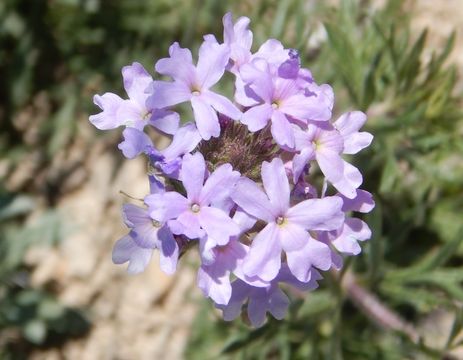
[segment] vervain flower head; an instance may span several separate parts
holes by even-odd
[[[223,17],[224,31],[223,44],[213,35],[205,35],[196,62],[190,50],[175,43],[169,47],[169,56],[155,62],[155,73],[165,78],[153,78],[138,62],[123,68],[122,73],[128,100],[110,92],[93,98],[102,111],[89,119],[98,129],[107,130],[124,126],[123,139],[118,147],[126,158],[146,156],[150,191],[143,200],[143,207],[125,203],[123,210],[124,221],[130,231],[114,245],[113,261],[118,264],[128,262],[128,273],[140,273],[147,267],[154,251],[159,254],[162,270],[169,274],[175,272],[179,258],[196,245],[199,251],[197,285],[222,311],[226,321],[236,318],[246,304],[248,319],[253,326],[261,326],[265,321],[267,312],[279,319],[284,318],[290,300],[284,290],[293,287],[301,291],[315,290],[324,271],[341,269],[343,257],[361,253],[360,243],[372,237],[366,222],[351,216],[356,212],[370,212],[375,205],[370,193],[359,188],[364,180],[359,170],[343,158],[345,154],[352,155],[369,146],[373,138],[371,134],[359,131],[366,121],[366,115],[358,111],[348,112],[332,122],[334,99],[332,88],[326,84],[318,84],[308,69],[302,67],[298,51],[284,47],[278,40],[270,39],[252,53],[253,34],[249,29],[249,18],[241,17],[234,24],[230,13]],[[234,78],[234,96],[227,97],[218,89],[226,71]],[[148,126],[172,139],[169,146],[160,150],[152,140]],[[191,116],[180,120],[177,104],[190,103]]]

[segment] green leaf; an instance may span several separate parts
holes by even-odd
[[[46,325],[43,321],[36,319],[35,319],[28,322],[23,329],[23,332],[26,339],[35,344],[41,344],[45,340],[47,332]]]

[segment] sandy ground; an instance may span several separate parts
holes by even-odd
[[[27,261],[34,269],[32,277],[33,284],[37,286],[52,282],[57,286],[59,298],[67,305],[86,308],[93,325],[86,337],[68,342],[61,348],[33,353],[32,359],[78,359],[82,360],[103,359],[181,359],[196,311],[197,301],[201,296],[195,286],[195,272],[184,260],[177,274],[171,277],[164,275],[160,270],[156,256],[145,273],[135,276],[127,276],[123,266],[114,266],[111,261],[111,245],[126,232],[121,220],[120,207],[127,200],[119,191],[125,191],[136,197],[142,197],[149,191],[145,175],[145,165],[141,159],[119,163],[114,150],[88,143],[89,149],[84,155],[91,166],[86,168],[81,176],[86,182],[59,200],[56,208],[74,223],[75,228],[69,237],[63,240],[56,249],[34,249],[27,255]],[[415,0],[413,10],[413,28],[417,31],[430,26],[429,51],[441,47],[453,27],[461,31],[452,59],[463,69],[463,0]],[[85,123],[83,133],[88,134],[95,130]],[[435,316],[423,325],[436,324]]]

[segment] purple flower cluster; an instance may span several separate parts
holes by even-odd
[[[225,320],[236,319],[245,303],[248,317],[253,326],[262,326],[269,311],[276,319],[283,319],[290,300],[282,289],[315,290],[322,271],[341,268],[343,255],[356,255],[362,250],[357,242],[369,239],[372,233],[365,222],[352,216],[352,212],[369,212],[374,206],[371,194],[358,188],[362,183],[362,173],[343,158],[343,154],[355,154],[371,144],[372,134],[359,131],[367,117],[360,111],[349,112],[332,121],[334,97],[331,86],[317,84],[310,71],[301,67],[297,50],[284,48],[279,41],[272,39],[265,42],[254,54],[251,50],[253,34],[248,28],[249,18],[241,17],[234,24],[230,13],[223,17],[224,39],[222,44],[212,35],[205,35],[196,64],[190,51],[175,43],[169,48],[169,57],[158,60],[154,68],[165,80],[153,79],[138,62],[123,68],[122,73],[128,100],[111,93],[95,96],[94,103],[103,110],[89,119],[98,128],[104,130],[125,126],[119,148],[127,159],[144,154],[149,162],[150,193],[144,199],[145,206],[124,205],[123,216],[130,233],[115,243],[112,260],[117,264],[128,262],[128,273],[140,273],[147,267],[154,249],[159,252],[161,269],[170,275],[175,272],[179,257],[197,245],[200,257],[197,285],[222,311]],[[216,92],[213,86],[221,80],[226,71],[234,77],[234,95],[232,100]],[[158,150],[146,131],[148,125],[172,139],[168,148]],[[184,121],[175,110],[176,104],[191,103],[191,121]]]

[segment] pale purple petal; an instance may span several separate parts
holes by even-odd
[[[346,138],[350,135],[357,133],[360,128],[366,123],[367,117],[363,112],[359,111],[352,111],[341,115],[336,121],[334,125],[339,132],[340,132],[342,136]]]
[[[180,234],[183,234],[190,239],[195,239],[203,237],[205,233],[201,228],[199,218],[199,216],[191,211],[188,210],[182,213],[178,216],[176,220],[178,224],[182,225],[182,230]],[[175,234],[179,235],[178,233]]]
[[[273,137],[277,143],[281,146],[286,146],[290,148],[294,148],[295,144],[295,139],[293,129],[291,125],[285,115],[280,111],[273,111],[272,118],[271,132]]]
[[[343,170],[342,177],[336,181],[332,181],[328,178],[332,183],[333,185],[340,193],[348,198],[355,198],[357,195],[357,188],[361,185],[363,180],[362,176],[360,172],[357,168],[343,160]]]
[[[122,72],[124,87],[130,99],[137,103],[139,107],[144,108],[147,95],[145,91],[153,80],[151,76],[144,68],[139,62],[135,62],[131,64],[133,65],[123,67]]]
[[[236,120],[240,119],[242,115],[241,111],[227,98],[223,96],[210,91],[203,91],[200,96],[202,100],[203,100],[211,106],[218,112],[225,115],[230,118]]]
[[[215,110],[206,102],[201,99],[200,96],[194,96],[191,98],[191,102],[193,109],[194,116],[197,128],[201,136],[204,140],[208,140],[212,137],[218,137],[220,134],[220,126],[217,114]]]
[[[225,321],[231,321],[240,315],[242,306],[243,303],[248,296],[250,291],[252,288],[241,280],[237,279],[232,284],[232,294],[230,299],[227,305],[217,306],[218,308],[222,309],[223,313],[223,317]]]
[[[198,286],[206,297],[210,297],[217,305],[226,305],[229,301],[232,293],[232,289],[229,277],[230,271],[221,267],[220,264],[214,264],[213,265],[200,267],[198,271],[197,282]]]
[[[227,45],[223,44],[220,45],[216,43],[206,41],[200,46],[197,67],[197,77],[201,90],[208,89],[218,82],[223,75],[230,56],[230,50]]]
[[[256,222],[255,218],[250,216],[244,211],[239,207],[238,207],[235,212],[234,216],[233,217],[234,222],[240,227],[241,233],[243,233],[250,229],[254,226]]]
[[[139,207],[132,204],[124,204],[123,209],[124,220],[127,226],[132,228],[130,234],[138,246],[144,248],[156,248],[159,242],[158,239],[158,230],[160,229],[154,226],[152,220],[148,214],[147,210]]]
[[[200,194],[203,187],[203,184],[206,172],[206,167],[205,163],[204,158],[201,153],[198,152],[194,154],[186,154],[183,158],[182,166],[180,176],[180,178],[187,192],[188,198],[191,202],[199,202],[200,198]]]
[[[149,213],[152,218],[162,222],[167,220],[176,218],[182,213],[189,210],[189,203],[187,199],[180,194],[176,192],[168,192],[160,194],[153,194],[145,196],[145,202],[149,207]]]
[[[344,214],[341,210],[342,204],[342,198],[335,196],[331,196],[320,199],[311,199],[301,202],[289,209],[286,215],[287,219],[291,222],[299,225],[308,230],[334,230],[341,227],[344,220]]]
[[[293,117],[300,120],[321,120],[323,121],[331,119],[331,109],[325,105],[317,96],[306,96],[302,94],[297,94],[281,101],[280,111]]]
[[[331,267],[331,250],[327,245],[308,236],[308,240],[305,246],[298,250],[294,251],[287,251],[286,254],[288,266],[294,276],[301,282],[307,282],[311,280],[312,272],[312,266],[325,271]]]
[[[271,203],[266,195],[255,182],[247,178],[243,178],[238,181],[236,186],[231,195],[233,201],[249,214],[267,222],[272,222],[278,214],[273,214]]]
[[[101,130],[105,130],[114,129],[122,125],[118,120],[116,114],[120,105],[122,104],[123,100],[118,95],[111,93],[106,93],[101,96],[96,94],[93,99],[94,104],[98,106],[102,110],[99,114],[93,115],[89,117],[90,122],[97,128]]]
[[[289,58],[288,50],[284,48],[280,41],[273,39],[269,39],[261,45],[257,52],[252,56],[255,58],[262,58],[266,60],[271,64],[280,65]]]
[[[235,93],[234,95],[235,101],[243,106],[248,107],[254,106],[260,103],[261,101],[260,97],[250,88],[249,84],[244,83],[242,79],[237,75],[235,82]]]
[[[262,179],[264,187],[274,210],[271,212],[281,215],[285,214],[289,207],[290,193],[289,181],[287,177],[285,168],[281,159],[277,157],[273,159],[271,163],[264,161],[262,164]]]
[[[152,249],[147,249],[138,247],[130,236],[126,236],[116,242],[113,249],[112,255],[112,259],[115,264],[120,264],[124,263],[128,261],[129,265],[127,271],[130,274],[135,274],[143,272],[146,267],[149,263],[152,253]]]
[[[247,310],[248,317],[253,327],[259,327],[263,325],[265,321],[266,317],[268,301],[268,296],[267,292],[263,289],[254,289],[251,293],[249,299]]]
[[[196,81],[196,70],[192,63],[192,56],[190,50],[186,48],[181,48],[177,42],[175,42],[170,46],[169,51],[170,57],[158,60],[155,66],[156,71],[161,74],[167,75],[180,82],[188,86]]]
[[[272,77],[268,68],[268,63],[263,60],[259,60],[247,64],[243,64],[240,69],[240,74],[241,78],[244,82],[249,84],[249,86],[256,95],[264,102],[270,104],[273,98],[274,90],[274,85],[272,81]]]
[[[350,199],[341,195],[341,197],[343,200],[343,206],[342,211],[346,212],[351,211],[355,211],[365,213],[369,212],[374,208],[375,204],[372,194],[364,190],[358,189],[356,191],[356,196],[352,199]]]
[[[266,126],[272,115],[273,110],[270,104],[264,103],[265,104],[258,105],[251,108],[244,113],[243,114],[241,120],[242,123],[248,126],[249,131],[254,132],[260,130]]]
[[[172,111],[160,109],[155,109],[152,113],[149,121],[150,125],[163,132],[167,134],[174,135],[178,130],[180,121],[180,117],[178,113]]]
[[[268,305],[268,309],[275,319],[282,320],[286,315],[290,301],[286,294],[277,286],[275,286],[274,290],[271,292]]]
[[[344,161],[339,154],[332,150],[328,148],[321,148],[316,150],[316,159],[320,169],[329,181],[333,183],[339,181],[343,176],[344,165]]]
[[[216,240],[218,245],[224,245],[228,242],[230,237],[240,234],[240,228],[226,213],[219,209],[210,207],[203,207],[199,213],[199,222],[201,226],[206,232],[208,235]]]
[[[124,141],[123,141],[117,146],[123,152],[124,156],[130,159],[134,158],[143,152],[150,150],[153,146],[152,142],[148,135],[142,131],[138,130],[134,128],[126,128],[123,132]]]
[[[167,148],[161,151],[165,158],[170,160],[174,159],[183,154],[190,152],[195,149],[198,144],[201,140],[199,133],[196,127],[193,123],[187,123],[178,129],[178,130],[174,135],[172,142]]]
[[[318,285],[317,281],[323,278],[318,271],[313,268],[309,268],[309,273],[304,278],[309,279],[306,283],[299,280],[292,274],[290,270],[286,264],[284,264],[281,269],[276,279],[278,282],[282,282],[292,286],[302,291],[308,291],[316,289]]]
[[[303,248],[307,243],[309,239],[309,233],[302,227],[296,224],[289,222],[280,226],[280,239],[281,245],[284,251],[288,252],[289,251],[294,251]]]
[[[281,256],[280,231],[276,224],[270,224],[266,225],[253,239],[251,247],[247,256],[243,263],[243,270],[246,275],[251,277],[256,276],[265,281],[272,281],[277,275],[281,266]]]
[[[228,197],[234,186],[240,177],[239,172],[233,170],[232,166],[229,164],[223,164],[218,167],[207,179],[202,189],[200,194],[199,201],[202,205],[209,205],[213,200],[217,200],[219,198],[224,198]]]
[[[312,146],[305,148],[298,154],[295,154],[293,158],[292,164],[293,178],[293,183],[297,183],[305,168],[308,164],[308,162],[314,159],[315,157],[315,153],[314,148],[315,147]]]
[[[167,274],[172,274],[175,272],[177,264],[179,253],[179,248],[177,243],[174,238],[172,233],[167,226],[163,226],[163,227],[159,229],[158,234],[157,233],[160,243],[159,249],[160,253],[160,266],[163,271]]]
[[[117,121],[118,123],[129,127],[133,127],[139,130],[143,130],[143,129],[147,122],[142,118],[143,114],[143,108],[142,108],[132,100],[123,100],[120,105],[116,113]]]
[[[154,108],[158,109],[168,107],[185,102],[190,100],[192,96],[191,91],[185,84],[176,82],[158,81],[153,81],[149,88],[149,96],[146,103],[149,108]]]
[[[346,220],[342,229],[338,235],[332,242],[336,249],[342,253],[353,255],[358,255],[361,251],[359,244],[358,246],[358,241],[363,241],[368,240],[371,236],[371,231],[366,223],[359,219],[355,218],[350,218]]]

